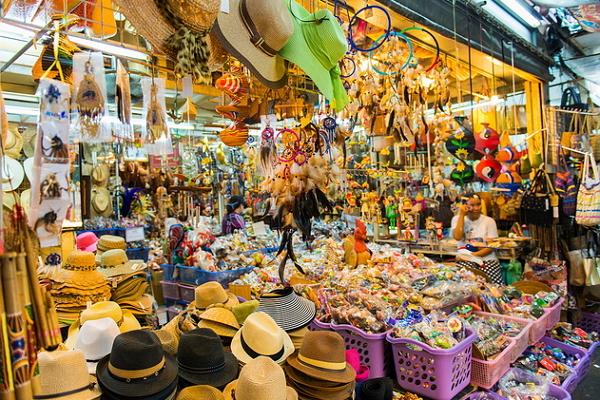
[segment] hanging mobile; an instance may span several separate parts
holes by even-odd
[[[146,118],[147,130],[153,142],[157,141],[161,136],[168,134],[167,122],[162,108],[158,100],[158,87],[153,79],[150,87],[151,95],[151,99],[148,108]]]
[[[323,119],[322,124],[328,135],[328,140],[331,144],[335,139],[335,135],[337,126],[338,126],[335,118],[330,116],[328,116]]]
[[[85,129],[86,133],[93,137],[97,137],[99,130],[99,121],[105,110],[104,106],[105,102],[101,89],[96,80],[93,66],[90,58],[85,64],[85,74],[82,81],[80,82],[76,100],[77,107],[80,114],[81,125]]]

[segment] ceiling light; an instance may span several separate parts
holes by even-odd
[[[532,28],[538,28],[541,24],[539,18],[533,14],[532,9],[526,6],[519,0],[500,0],[498,1],[506,7],[509,10],[518,18],[520,19]]]
[[[7,114],[33,116],[38,116],[39,112],[38,108],[27,107],[19,106],[9,104],[5,104],[5,109]]]
[[[69,35],[69,39],[73,42],[86,48],[99,51],[103,53],[124,57],[132,59],[145,60],[149,57],[146,53],[139,51],[120,45],[88,39],[77,35]]]

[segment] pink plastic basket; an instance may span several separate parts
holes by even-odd
[[[510,357],[510,363],[514,362],[525,350],[529,345],[530,329],[532,325],[532,321],[526,319],[505,315],[501,315],[483,312],[474,312],[475,315],[479,315],[483,317],[496,318],[514,322],[517,323],[523,327],[518,335],[510,338],[514,343],[513,349],[512,353]]]
[[[335,331],[343,337],[346,345],[346,349],[356,349],[360,356],[361,363],[369,366],[369,378],[383,377],[388,375],[390,363],[390,359],[388,355],[388,345],[386,341],[386,333],[376,334],[370,334],[366,333],[360,329],[350,325],[327,323],[321,322],[315,319],[310,326],[310,330],[328,330]]]
[[[181,284],[180,282],[179,286],[180,296],[181,300],[190,303],[195,301],[195,287],[197,286]]]
[[[394,338],[389,332],[386,338],[391,343],[395,368],[396,378],[399,385],[406,390],[428,397],[434,400],[447,400],[451,399],[468,385],[471,379],[472,351],[472,344],[476,338],[475,332],[467,328],[467,337],[459,344],[448,350],[435,349],[424,343],[409,338]]]
[[[508,370],[510,368],[511,358],[514,353],[515,342],[511,341],[509,345],[499,354],[494,359],[486,361],[474,358],[472,360],[471,384],[486,389],[491,389]]]
[[[172,300],[179,300],[180,296],[179,287],[177,282],[165,281],[161,281],[162,289],[164,298]]]
[[[546,330],[550,330],[560,321],[562,304],[563,304],[565,298],[560,298],[558,302],[553,306],[545,309],[545,314],[546,324]]]
[[[546,329],[546,318],[545,320],[546,315],[545,314],[537,320],[531,320],[530,332],[529,337],[529,343],[532,344],[536,343],[545,335]]]
[[[600,314],[598,313],[587,312],[583,312],[580,321],[576,324],[578,326],[587,332],[596,332],[600,333]]]

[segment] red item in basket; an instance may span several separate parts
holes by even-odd
[[[553,371],[557,368],[557,364],[550,359],[549,358],[545,358],[541,360],[540,363],[543,367],[550,371]]]
[[[583,339],[588,339],[588,333],[583,330],[580,328],[576,328],[572,331],[576,334]]]

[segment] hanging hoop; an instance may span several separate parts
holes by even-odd
[[[340,78],[348,78],[355,74],[357,68],[356,63],[351,57],[345,56],[340,62],[340,69],[342,73],[340,74]],[[350,63],[351,67],[350,71],[349,73],[345,72],[349,69],[345,67],[347,66],[348,62]]]
[[[428,34],[432,39],[433,40],[436,47],[436,55],[434,60],[430,66],[426,69],[425,68],[425,72],[429,72],[430,71],[439,63],[440,59],[440,51],[439,44],[436,38],[429,30],[419,27],[414,26],[416,27],[410,27],[406,28],[401,31],[402,33],[406,33],[408,31],[418,30]]]
[[[382,46],[389,37],[392,31],[392,25],[391,18],[388,12],[383,7],[376,5],[367,5],[356,12],[352,17],[349,22],[349,26],[348,39],[350,47],[354,50],[361,52],[370,52],[375,50]],[[353,35],[353,31],[352,27],[357,20],[359,15],[370,10],[379,10],[385,14],[387,22],[386,34],[382,35],[383,39],[381,42],[375,41],[375,44],[371,47],[366,49],[358,47],[354,41]]]
[[[369,58],[372,69],[379,74],[383,76],[389,76],[397,74],[408,66],[410,62],[413,57],[413,46],[411,40],[407,36],[400,32],[396,31],[391,31],[388,36],[396,37],[400,38],[406,42],[409,50],[409,54],[406,60],[402,66],[396,71],[392,72],[383,72],[373,65],[372,60],[372,53],[373,52],[369,53]],[[374,42],[377,42],[382,39],[386,35],[382,35]]]

